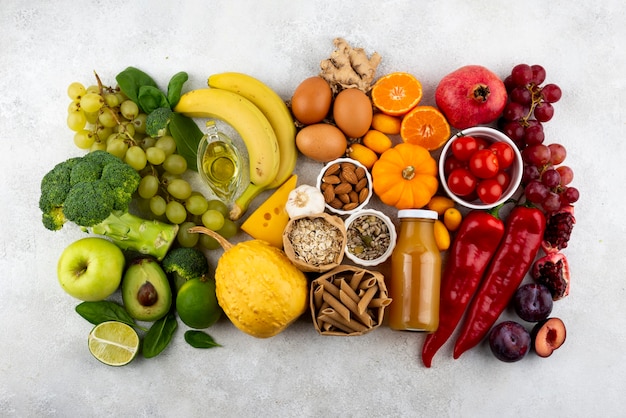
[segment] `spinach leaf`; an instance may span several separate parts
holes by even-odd
[[[145,331],[147,329],[136,324],[134,320],[122,306],[112,301],[102,300],[104,301],[88,301],[80,303],[75,309],[77,313],[92,324],[97,325],[103,322],[112,321],[117,321]]]
[[[174,108],[178,102],[180,98],[183,85],[188,79],[188,74],[185,72],[180,72],[171,77],[169,82],[167,92],[167,98],[170,108]]]
[[[154,322],[144,337],[142,353],[145,358],[151,358],[156,356],[164,350],[170,342],[174,333],[178,325],[174,312],[170,312],[164,317]]]
[[[188,168],[197,171],[197,152],[200,141],[204,135],[194,120],[184,115],[175,112],[171,116],[169,124],[170,135],[175,139],[177,152],[186,159]]]
[[[221,345],[215,342],[213,338],[208,334],[204,332],[195,330],[189,330],[185,332],[184,337],[185,341],[190,345],[195,348],[201,348],[203,349],[217,347],[221,347]]]
[[[156,83],[149,75],[134,67],[128,67],[116,76],[117,83],[124,94],[141,108],[138,100],[140,88],[143,86],[148,86],[157,87]],[[141,110],[145,112],[145,108]]]
[[[144,85],[139,88],[138,93],[137,104],[148,114],[158,108],[170,108],[167,98],[163,92],[157,87],[149,85]]]

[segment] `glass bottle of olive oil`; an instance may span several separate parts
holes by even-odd
[[[213,120],[209,120],[206,124],[206,134],[200,141],[198,153],[198,166],[202,177],[206,182],[218,198],[222,199],[225,203],[229,203],[233,200],[241,182],[242,174],[242,160],[239,152],[228,136],[218,130],[217,126]]]

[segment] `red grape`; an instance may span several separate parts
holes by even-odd
[[[539,85],[543,83],[545,80],[546,76],[546,72],[544,68],[540,65],[533,65],[531,66],[532,72],[532,81],[535,85]]]
[[[538,167],[533,165],[525,165],[523,171],[522,178],[522,182],[523,184],[527,184],[529,183],[533,180],[538,180],[540,177],[540,172]]]
[[[525,196],[527,200],[533,203],[542,203],[550,192],[548,188],[538,180],[533,180],[527,184],[524,190]]]
[[[569,184],[570,184],[573,179],[574,174],[572,169],[568,166],[560,166],[555,169],[559,172],[559,173],[561,177],[561,186],[565,186]]]
[[[522,105],[530,105],[532,101],[532,95],[530,91],[525,87],[515,87],[510,93],[510,97],[511,101],[518,103]]]
[[[550,103],[554,103],[560,100],[562,93],[560,87],[555,84],[547,84],[542,87],[541,94],[544,101]]]
[[[512,101],[507,103],[503,111],[502,115],[505,120],[512,121],[517,121],[523,118],[526,114],[525,110],[523,105]]]
[[[560,195],[558,193],[549,191],[545,198],[541,203],[542,207],[548,212],[553,212],[558,211],[561,207],[562,203]]]
[[[556,188],[560,184],[561,180],[560,175],[557,170],[551,168],[544,171],[541,177],[541,182],[549,188]]]
[[[513,84],[517,86],[525,86],[530,83],[533,78],[533,73],[532,69],[529,65],[525,64],[519,64],[512,68],[511,75]]]
[[[543,130],[543,126],[539,123],[527,127],[524,131],[524,140],[527,145],[533,145],[542,144],[545,138],[545,135]]]
[[[502,125],[502,129],[501,127],[502,132],[515,142],[519,142],[523,140],[525,133],[525,129],[519,122],[515,121],[508,121]]]
[[[542,144],[535,145],[529,146],[522,151],[522,155],[527,163],[541,167],[547,164],[550,160],[550,149],[546,146]]]
[[[567,187],[561,192],[562,199],[564,199],[567,203],[572,204],[579,200],[579,192],[577,188],[571,187]]]
[[[555,165],[555,166],[560,164],[565,160],[566,156],[566,150],[564,146],[563,145],[554,143],[554,144],[547,145],[551,152],[551,156],[550,160],[551,164]]]
[[[541,122],[546,122],[552,119],[554,112],[554,107],[549,103],[545,102],[541,102],[534,109],[533,113],[536,119]]]

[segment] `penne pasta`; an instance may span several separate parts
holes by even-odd
[[[323,300],[329,304],[337,313],[347,321],[350,321],[350,312],[348,308],[338,300],[329,292],[323,292]]]
[[[368,308],[371,301],[374,297],[375,295],[378,291],[378,286],[376,285],[377,286],[370,287],[363,295],[357,305],[358,310],[360,314],[363,314],[367,309]]]

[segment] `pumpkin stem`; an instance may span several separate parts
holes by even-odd
[[[225,251],[234,246],[218,233],[203,226],[195,226],[188,229],[188,232],[193,233],[201,233],[209,236],[217,240],[220,245],[223,249]]]
[[[402,177],[407,180],[412,180],[415,175],[415,167],[411,165],[409,165],[402,170]]]

